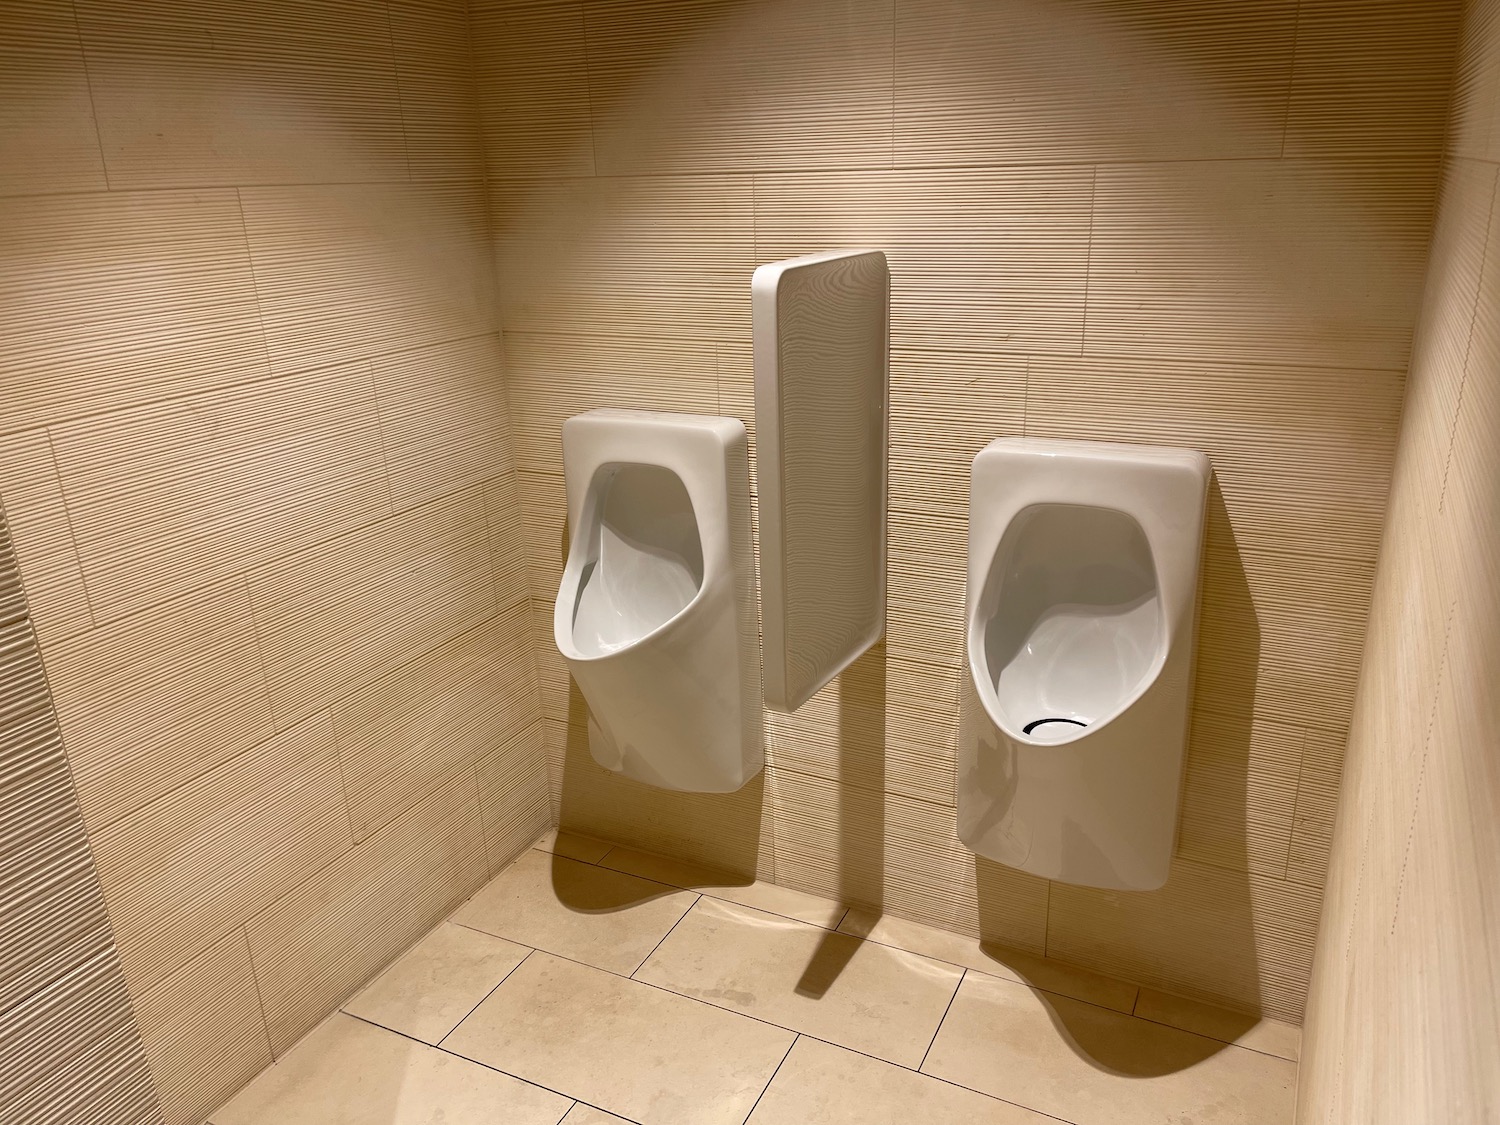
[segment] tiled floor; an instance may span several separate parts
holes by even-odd
[[[982,948],[975,941],[896,919],[873,917],[774,884],[750,884],[599,841],[564,835],[545,838],[211,1118],[212,1125],[768,1125],[999,1125],[1278,1124],[1291,1121],[1299,1033],[1028,955]]]

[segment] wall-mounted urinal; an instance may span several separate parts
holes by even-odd
[[[1165,883],[1172,855],[1192,687],[1197,596],[1210,463],[1195,451],[1119,444],[1001,438],[985,448],[973,462],[966,613],[968,670],[960,736],[957,787],[958,835],[974,852],[1016,868],[1065,882],[1116,889],[1153,889]]]
[[[555,641],[590,708],[590,753],[606,768],[663,788],[699,792],[727,792],[739,789],[763,767],[759,657],[755,618],[747,437],[743,422],[730,418],[600,408],[566,420],[562,433],[571,540],[554,614]]]

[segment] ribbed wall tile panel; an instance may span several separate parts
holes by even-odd
[[[0,337],[7,341],[0,362],[6,430],[55,421],[91,412],[249,381],[267,375],[266,352],[256,305],[256,292],[237,199],[232,190],[40,196],[0,201]]]
[[[142,993],[242,922],[275,901],[353,844],[343,795],[333,723],[323,715],[259,745],[93,835],[92,841],[125,972],[134,992]]]
[[[1084,0],[1061,8],[1036,0],[1007,0],[977,5],[958,0],[903,0],[897,6],[896,79],[896,159],[898,164],[1067,163],[1115,160],[1237,158],[1280,155],[1298,7],[1294,0],[1235,0],[1211,5],[1192,0]]]
[[[602,175],[719,171],[891,166],[895,0],[870,0],[853,6],[837,0],[764,0],[748,4],[717,0],[583,0],[595,170]],[[681,97],[684,87],[695,91],[692,98]]]
[[[7,4],[0,18],[0,148],[0,195],[101,190],[107,187],[86,72],[72,5],[68,0],[21,0]]]
[[[246,568],[372,522],[389,511],[375,388],[367,365],[350,365],[86,419],[51,429],[59,473],[95,619],[101,624],[137,613],[182,594],[242,573]]]
[[[461,0],[203,2],[23,0],[0,13],[0,482],[84,820],[93,834],[157,1093],[171,1125],[196,1125],[272,1058],[267,1004],[283,1047],[551,822],[530,638],[530,594],[505,378],[468,5]],[[79,888],[94,872],[82,825],[55,814],[73,782],[36,771],[64,753],[50,718],[16,714],[17,791],[1,812],[0,927],[0,1015],[115,945],[99,892],[81,914]],[[0,1119],[32,1125],[132,1125],[141,1082],[95,1096],[135,1039],[127,1023],[11,1100],[0,1091]],[[266,1006],[257,988],[246,928],[265,940],[292,901],[317,920],[310,983],[288,984],[303,946],[295,934],[271,962]],[[426,830],[458,840],[430,862],[422,829],[388,848],[366,847],[458,777],[470,787],[461,827],[424,813]],[[357,871],[358,894],[318,908],[319,874]],[[364,786],[350,798],[345,769]]]
[[[407,179],[407,166],[391,30],[384,6],[345,0],[310,5],[292,0],[257,0],[252,4],[205,4],[184,0],[134,0],[129,5],[100,0],[78,0],[76,7],[99,119],[100,136],[112,188]]]
[[[4,514],[0,511],[0,766],[0,1120],[38,1125],[145,1125],[162,1122],[108,922],[24,596]]]
[[[1456,0],[1429,5],[1333,0],[1170,0],[1166,3],[904,0],[891,12],[891,168],[874,153],[883,5],[840,10],[803,35],[821,5],[678,0],[642,5],[484,2],[475,9],[476,59],[494,190],[493,214],[539,675],[554,797],[563,825],[698,860],[774,869],[776,879],[820,893],[866,898],[923,921],[1094,964],[1096,968],[1297,1021],[1321,893],[1318,865],[1335,805],[1435,204]],[[567,542],[558,429],[567,415],[600,405],[730,412],[755,429],[747,282],[753,265],[818,249],[880,247],[893,269],[888,625],[882,667],[853,669],[794,716],[766,716],[772,773],[760,798],[693,800],[632,785],[597,768],[587,754],[586,709],[552,648],[550,611]],[[1203,449],[1213,462],[1193,726],[1174,879],[1110,939],[1111,902],[1075,895],[1059,924],[1059,888],[1009,886],[1010,874],[950,845],[953,763],[963,683],[963,610],[970,460],[991,438],[1016,435],[1177,445]],[[816,43],[825,55],[800,76],[787,64]],[[717,387],[699,377],[711,349]],[[1471,57],[1465,74],[1500,68]]]
[[[289,726],[358,687],[483,621],[496,611],[487,530],[480,494],[471,488],[251,572],[246,583],[255,621],[255,630],[278,726]]]

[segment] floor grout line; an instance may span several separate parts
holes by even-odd
[[[524,965],[537,950],[533,947],[527,947],[527,952],[519,962],[504,974],[500,981],[492,988],[447,1032],[441,1037],[435,1046],[441,1048],[443,1043],[469,1018],[518,970]],[[511,939],[500,939],[507,941]]]
[[[924,1073],[923,1068],[957,996],[967,976],[968,969],[964,968],[956,984],[942,1015],[939,1020],[923,1056],[916,1069],[918,1073]]]
[[[753,1116],[761,1101],[771,1087],[790,1054],[802,1037],[800,1033],[795,1033],[793,1040],[774,1069],[768,1080],[743,1120],[746,1125]]]

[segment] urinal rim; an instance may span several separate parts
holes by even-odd
[[[1077,744],[1107,727],[1137,704],[1160,678],[1174,647],[1174,632],[1166,604],[1168,592],[1163,583],[1163,573],[1150,532],[1137,513],[1115,504],[1088,504],[1071,501],[1034,501],[1013,510],[999,529],[978,589],[969,592],[966,620],[966,651],[972,684],[989,719],[1007,738],[1019,744],[1053,750]],[[1158,617],[1162,640],[1146,673],[1142,676],[1138,686],[1126,699],[1103,718],[1094,721],[1069,737],[1052,741],[1042,741],[1014,728],[1003,715],[995,688],[989,682],[989,668],[979,621],[984,592],[988,587],[1008,531],[1018,518],[1032,508],[1054,504],[1076,507],[1090,507],[1125,515],[1140,529],[1151,557],[1158,595]]]
[[[588,547],[580,553],[580,543],[585,537],[572,538],[554,606],[554,642],[565,659],[582,663],[598,663],[619,657],[669,633],[707,596],[710,586],[718,577],[717,560],[711,552],[705,549],[700,513],[687,480],[673,466],[641,460],[616,459],[602,460],[594,465],[580,510],[579,524],[589,528]],[[598,557],[598,526],[594,518],[598,508],[601,485],[607,471],[631,465],[664,469],[678,479],[692,509],[703,560],[703,577],[692,599],[668,619],[639,637],[611,651],[592,655],[583,653],[572,639],[574,596],[565,600],[561,595],[565,590],[576,596],[580,576],[590,560]],[[563,620],[566,611],[566,628]]]

